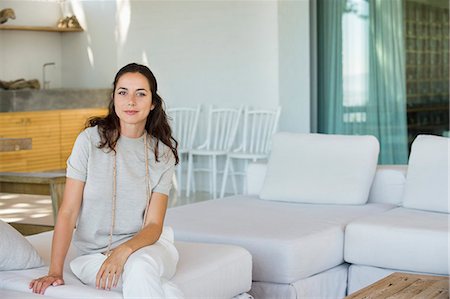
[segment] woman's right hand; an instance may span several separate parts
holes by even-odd
[[[62,275],[52,275],[51,274],[32,280],[29,285],[29,289],[32,289],[33,293],[42,294],[44,294],[45,290],[51,285],[52,286],[56,286],[63,285],[64,281]]]

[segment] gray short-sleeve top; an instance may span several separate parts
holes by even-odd
[[[97,126],[85,129],[76,140],[71,154],[67,162],[67,177],[85,182],[82,202],[73,241],[81,254],[87,254],[105,252],[108,246],[112,214],[113,174],[114,152],[98,148],[100,137]],[[117,155],[117,178],[115,227],[112,238],[111,249],[130,239],[141,229],[145,210],[147,202],[144,136],[137,138],[129,138],[122,135],[118,140],[116,147]],[[169,195],[174,170],[175,158],[169,147],[160,142],[158,144],[158,163],[155,158],[154,149],[157,140],[153,138],[147,138],[148,148],[150,191]]]

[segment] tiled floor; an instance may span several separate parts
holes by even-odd
[[[0,219],[6,222],[14,222],[31,224],[42,225],[53,225],[53,221],[51,201],[50,196],[33,195],[11,194],[0,193]]]
[[[0,193],[0,219],[6,222],[50,226],[54,224],[52,212],[51,201],[49,196],[15,194],[14,194]],[[173,207],[210,199],[210,194],[207,192],[197,192],[193,194],[188,198],[183,195],[179,196],[174,192],[172,192],[169,203],[169,207]]]

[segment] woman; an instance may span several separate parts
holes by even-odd
[[[157,82],[151,71],[145,66],[133,63],[125,66],[116,74],[108,115],[91,119],[86,128],[78,137],[67,163],[67,178],[63,201],[59,211],[54,233],[49,274],[32,281],[29,286],[35,293],[43,294],[48,287],[64,284],[63,275],[64,262],[72,237],[72,231],[76,224],[73,242],[81,254],[70,263],[72,271],[84,283],[101,289],[122,288],[124,298],[135,297],[155,298],[182,297],[181,291],[167,281],[174,275],[179,254],[173,244],[173,233],[170,228],[163,228],[174,165],[178,163],[177,142],[173,139],[163,106],[163,101],[157,93]]]

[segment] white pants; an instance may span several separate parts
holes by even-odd
[[[123,272],[116,288],[122,288],[123,297],[126,299],[131,298],[183,298],[182,292],[172,283],[168,281],[174,276],[178,259],[178,253],[173,243],[173,230],[169,227],[164,227],[163,232],[159,240],[152,245],[144,247],[131,254],[125,264]],[[104,254],[98,253],[97,254],[85,255],[78,257],[71,261],[70,266],[73,273],[85,284],[95,287],[96,280],[96,276],[101,266],[107,257]]]

